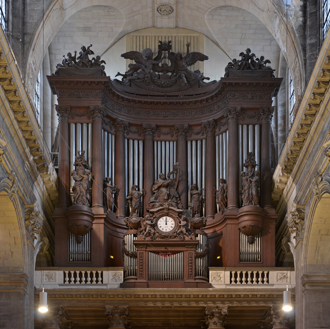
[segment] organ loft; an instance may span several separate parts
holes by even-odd
[[[132,51],[121,54],[128,65],[126,72],[119,72],[114,80],[105,74],[103,60],[89,47],[82,46],[79,55],[68,53],[53,75],[48,77],[51,88],[58,100],[57,111],[59,119],[59,203],[53,216],[55,223],[55,267],[124,267],[124,278],[121,287],[128,288],[204,288],[211,287],[208,276],[208,267],[275,267],[275,222],[277,217],[271,201],[271,119],[273,114],[272,99],[277,93],[282,79],[273,77],[273,70],[263,56],[258,57],[248,49],[227,65],[224,77],[217,81],[211,81],[193,66],[198,62],[209,58],[186,45],[186,54],[176,52],[170,41],[159,41],[157,54],[146,48],[142,52]]]

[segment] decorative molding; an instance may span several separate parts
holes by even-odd
[[[0,163],[2,163],[4,154],[5,153],[5,149],[3,145],[0,145]]]
[[[103,119],[105,112],[105,108],[102,106],[90,106],[91,115],[90,113],[90,115],[93,119],[93,121],[99,118]]]
[[[28,235],[29,234],[33,241],[38,239],[39,235],[40,235],[44,219],[42,218],[39,210],[36,204],[30,204],[32,205],[27,205],[25,208],[25,224]]]
[[[128,317],[129,315],[128,306],[124,305],[126,306],[120,305],[122,306],[106,306],[106,317],[109,323],[109,328],[117,328],[115,329],[121,328],[125,329],[126,327],[129,323]]]
[[[210,282],[212,283],[213,282],[217,283],[221,283],[225,282],[223,280],[223,272],[211,272],[211,278]]]
[[[174,128],[175,135],[180,139],[181,138],[186,139],[189,134],[191,130],[192,129],[188,126],[190,125],[175,125]]]
[[[157,11],[160,15],[165,16],[167,16],[173,13],[174,12],[174,8],[169,4],[162,4],[157,7]]]
[[[45,283],[49,283],[56,282],[56,271],[45,271],[44,273],[43,282]]]
[[[157,130],[157,129],[156,125],[146,124],[147,125],[142,125],[142,130],[145,138],[153,138]]]
[[[265,108],[261,108],[258,113],[258,118],[264,123],[271,123],[274,111],[274,107],[269,107]]]
[[[218,328],[216,329],[224,328],[225,323],[225,319],[228,313],[228,308],[227,306],[223,307],[219,307],[217,306],[215,307],[206,307],[205,310],[205,321],[208,326],[209,329],[212,328]]]
[[[11,197],[16,194],[17,194],[18,187],[17,184],[17,178],[15,173],[12,169],[11,173],[7,174],[8,176],[4,178],[0,181],[0,191],[4,189],[7,193],[9,197]]]
[[[270,312],[271,324],[273,329],[277,328],[282,329],[289,329],[290,327],[290,320],[286,314],[281,310],[277,309],[276,310],[274,306],[272,306]]]
[[[63,118],[68,118],[70,115],[71,111],[71,107],[69,106],[63,106],[57,105],[55,106],[57,113],[58,117],[59,115],[59,120],[61,120]]]
[[[111,272],[110,275],[110,282],[121,282],[119,283],[123,282],[123,272]]]
[[[227,121],[235,120],[239,120],[238,119],[242,114],[240,109],[235,108],[231,108],[226,111],[225,116],[227,119]]]
[[[202,125],[202,134],[205,135],[210,135],[215,133],[215,131],[216,125],[215,120],[208,120],[210,121],[203,122]]]
[[[294,238],[296,241],[296,246],[297,246],[299,242],[303,240],[305,219],[305,210],[304,206],[302,206],[294,204],[294,208],[290,213],[290,215],[287,220],[290,233],[294,234]]]
[[[125,134],[123,135],[128,135],[130,131],[130,127],[128,123],[124,121],[117,119],[115,121],[114,127],[115,125],[115,131],[118,132]]]
[[[289,277],[288,272],[277,272],[276,275],[276,283],[289,283]]]

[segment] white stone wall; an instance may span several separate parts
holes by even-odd
[[[76,49],[78,57],[79,52],[82,45],[87,46],[91,44],[93,45],[92,49],[96,55],[102,55],[109,47],[122,28],[124,22],[123,15],[118,9],[108,6],[92,6],[79,11],[71,16],[62,26],[54,38],[50,46],[51,69],[54,73],[57,64],[62,62],[63,56],[70,52],[73,54]],[[106,69],[111,65],[111,58],[105,58],[107,62]]]
[[[206,22],[210,30],[214,37],[218,42],[221,48],[232,58],[240,58],[238,54],[249,47],[253,53],[255,53],[257,57],[263,55],[271,61],[271,66],[275,69],[277,69],[279,60],[280,50],[276,40],[265,26],[256,16],[245,10],[236,7],[228,6],[222,6],[209,11],[206,16]]]

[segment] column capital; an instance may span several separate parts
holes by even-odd
[[[117,119],[116,119],[114,124],[116,133],[123,133],[125,135],[129,132],[130,128],[129,124],[127,122]]]
[[[260,108],[258,114],[259,120],[260,118],[263,123],[271,123],[273,116],[274,111],[274,107],[267,107],[265,108]]]
[[[153,138],[156,132],[157,127],[156,126],[156,125],[147,124],[143,124],[142,127],[142,131],[145,138]]]
[[[119,306],[106,306],[106,317],[109,323],[109,328],[114,328],[118,329],[121,328],[125,329],[129,322],[128,318],[129,314],[128,307],[127,305],[123,305]]]
[[[228,120],[229,121],[233,120],[237,121],[241,114],[241,110],[238,108],[235,107],[228,109],[226,113],[225,112],[225,116]]]
[[[90,106],[91,116],[93,120],[93,121],[99,118],[102,119],[104,116],[105,112],[105,108],[102,106]]]
[[[57,105],[55,106],[57,113],[57,114],[59,117],[59,119],[64,118],[68,118],[70,114],[72,109],[71,108],[70,106],[65,106]]]
[[[202,125],[202,134],[210,135],[215,133],[216,125],[216,124],[215,120],[208,120],[210,121],[203,122]]]
[[[224,328],[225,320],[226,317],[228,313],[228,308],[227,306],[223,307],[219,306],[214,306],[216,307],[206,307],[205,310],[205,321],[208,326],[208,329],[213,328],[219,329]]]
[[[181,124],[182,125],[175,125],[174,128],[175,135],[179,138],[183,138],[183,139],[187,138],[188,132],[189,134],[190,129],[189,125],[185,125]]]

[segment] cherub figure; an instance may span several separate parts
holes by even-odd
[[[154,230],[155,221],[149,216],[151,215],[147,215],[145,220],[144,223],[145,227],[144,228],[145,231],[144,232],[143,240],[144,239],[148,236],[151,236],[149,237],[154,238],[155,234],[155,228]]]
[[[103,60],[101,60],[101,56],[98,55],[98,56],[92,58],[92,65],[95,67],[100,67],[104,70],[105,70],[105,66],[102,64],[106,64],[107,63]]]
[[[152,73],[153,65],[159,64],[162,61],[163,57],[159,58],[157,57],[153,60],[153,51],[149,48],[145,48],[141,53],[137,51],[133,51],[127,52],[121,55],[122,58],[134,60],[137,63],[133,64],[129,64],[129,70],[122,74],[118,72],[116,76],[123,76],[123,79],[132,80],[143,79],[148,76]]]

